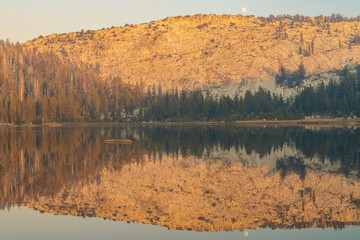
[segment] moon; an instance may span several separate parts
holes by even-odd
[[[240,10],[244,13],[246,13],[247,9],[244,7]]]

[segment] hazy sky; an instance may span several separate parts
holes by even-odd
[[[18,41],[23,42],[39,36],[57,33],[71,32],[90,29],[99,29],[114,26],[121,26],[127,23],[132,24],[141,23],[164,18],[169,16],[186,15],[191,15],[199,13],[230,14],[241,14],[243,8],[246,8],[246,14],[250,15],[263,16],[283,14],[289,14],[293,15],[297,13],[310,16],[321,15],[330,15],[333,13],[340,13],[346,16],[356,16],[360,14],[360,0],[126,0],[128,1],[120,0],[0,0],[0,39],[4,39],[8,38],[12,41]]]

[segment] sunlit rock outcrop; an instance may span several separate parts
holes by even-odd
[[[196,16],[173,17],[153,22],[136,25],[127,25],[123,27],[115,27],[94,31],[86,31],[64,34],[55,34],[39,38],[24,44],[28,47],[42,51],[53,50],[64,57],[90,64],[106,79],[117,76],[126,82],[135,83],[143,82],[144,85],[161,84],[163,88],[181,88],[192,89],[197,88],[212,89],[213,94],[228,94],[243,93],[247,90],[256,90],[259,86],[289,97],[298,90],[276,86],[274,77],[282,64],[288,71],[296,71],[302,62],[308,74],[312,76],[305,80],[304,85],[324,81],[337,80],[337,75],[330,72],[336,69],[341,69],[348,64],[360,64],[360,46],[352,43],[358,31],[358,22],[349,22],[345,21],[334,23],[319,22],[313,18],[309,18],[309,22],[297,22],[287,19],[268,21],[250,16],[234,15],[194,15]]]

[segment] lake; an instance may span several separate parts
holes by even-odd
[[[33,127],[0,128],[0,239],[203,239],[356,239],[360,234],[360,127],[247,127],[227,125],[221,126],[106,126]],[[109,142],[109,139],[130,139],[133,143]]]

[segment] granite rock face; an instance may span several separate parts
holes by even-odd
[[[43,51],[54,50],[60,55],[75,61],[81,61],[92,65],[101,75],[105,80],[116,76],[121,77],[123,81],[135,84],[142,82],[146,85],[160,84],[165,89],[175,88],[184,89],[211,89],[216,94],[228,94],[233,95],[234,91],[241,94],[245,90],[260,85],[274,92],[289,96],[293,95],[296,90],[278,87],[274,83],[274,77],[282,64],[288,71],[296,71],[302,62],[309,76],[330,72],[335,69],[340,69],[349,64],[360,64],[360,46],[351,43],[358,32],[359,22],[324,23],[318,24],[314,18],[310,18],[312,22],[294,22],[287,20],[269,22],[251,16],[233,15],[194,15],[196,16],[173,17],[149,23],[91,31],[63,34],[56,34],[35,39],[26,43],[27,47]]]

